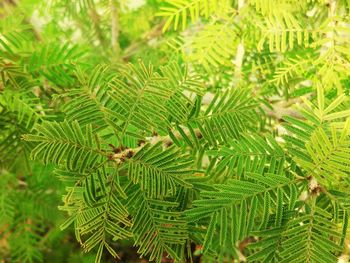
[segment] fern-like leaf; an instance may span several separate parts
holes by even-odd
[[[161,143],[158,143],[151,147],[146,145],[132,158],[128,162],[128,173],[129,177],[135,184],[139,184],[141,189],[146,192],[148,197],[153,198],[170,195],[174,195],[178,186],[191,187],[190,183],[186,182],[186,177],[191,176],[193,172],[190,168],[192,161],[183,156],[175,146],[171,146],[164,151],[162,149]]]
[[[133,224],[132,231],[135,237],[135,245],[139,246],[138,253],[141,255],[149,255],[149,259],[159,263],[162,262],[164,252],[177,261],[183,259],[186,240],[188,237],[186,220],[176,210],[178,203],[148,198],[137,186],[133,186],[128,191],[130,198],[128,206],[133,216]]]
[[[37,143],[37,145],[33,150],[31,156],[34,159],[41,159],[45,164],[50,163],[54,163],[60,165],[64,165],[69,170],[76,170],[78,167],[81,172],[86,169],[90,169],[101,162],[103,157],[107,157],[106,153],[101,150],[98,137],[93,134],[91,125],[82,128],[77,121],[70,123],[66,121],[60,123],[54,122],[45,122],[35,127],[38,132],[38,135],[24,135],[23,137],[25,140]]]

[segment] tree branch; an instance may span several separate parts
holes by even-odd
[[[235,64],[235,68],[234,77],[235,79],[240,77],[241,73],[241,71],[244,55],[245,52],[243,39],[241,39],[241,40],[237,47],[236,55],[234,63]],[[237,13],[239,14],[241,9],[243,8],[245,4],[244,0],[238,0],[238,8]]]
[[[110,0],[111,16],[111,42],[112,48],[114,52],[119,53],[120,49],[118,40],[119,36],[119,16],[117,8],[115,2],[115,0]]]

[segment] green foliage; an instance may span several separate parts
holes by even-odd
[[[6,1],[0,5],[0,76],[0,257],[7,262],[107,262],[118,260],[122,262],[137,262],[135,255],[156,262],[194,262],[198,256],[202,262],[335,262],[349,256],[348,243],[350,167],[349,32],[349,5],[348,1],[252,0],[150,0],[138,5],[132,1],[60,1],[24,0],[20,1]]]
[[[181,23],[182,30],[186,29],[187,21],[187,17],[189,16],[192,23],[196,22],[202,16],[206,18],[224,8],[226,3],[226,7],[229,7],[228,1],[224,0],[166,0],[167,5],[160,8],[160,12],[156,15],[167,17],[167,19],[163,29],[164,33],[173,23],[174,30],[177,30]]]
[[[130,208],[130,213],[134,219],[134,223],[131,229],[134,237],[135,243],[138,247],[138,253],[141,255],[148,255],[150,259],[159,262],[161,262],[165,251],[170,257],[180,261],[184,256],[184,247],[188,238],[187,227],[187,223],[179,211],[173,211],[178,205],[178,203],[148,198],[140,188],[135,185],[128,188],[128,193],[130,197],[128,204]]]
[[[163,151],[159,142],[151,147],[144,146],[140,151],[138,151],[134,157],[130,159],[128,166],[128,176],[133,183],[140,185],[141,190],[145,192],[147,197],[154,198],[175,194],[177,186],[191,187],[191,184],[187,183],[185,179],[193,173],[189,168],[192,162],[190,159],[186,161],[186,157],[182,155],[176,147],[170,147]]]

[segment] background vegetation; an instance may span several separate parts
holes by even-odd
[[[350,169],[350,103],[349,96],[350,52],[349,1],[342,0],[22,0],[1,0],[0,8],[0,262],[11,262],[157,262],[345,262],[349,261],[348,224]]]

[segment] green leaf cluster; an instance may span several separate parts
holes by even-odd
[[[55,259],[59,262],[91,262],[91,257],[79,255],[81,250],[92,255],[96,263],[109,261],[136,262],[135,256],[155,262],[193,262],[198,259],[202,262],[334,262],[349,257],[348,217],[350,205],[350,162],[349,37],[349,5],[348,1],[254,0],[149,0],[138,6],[130,1],[58,1],[6,1],[0,5],[0,76],[0,257],[10,262],[47,262]],[[126,27],[130,20],[143,25]]]

